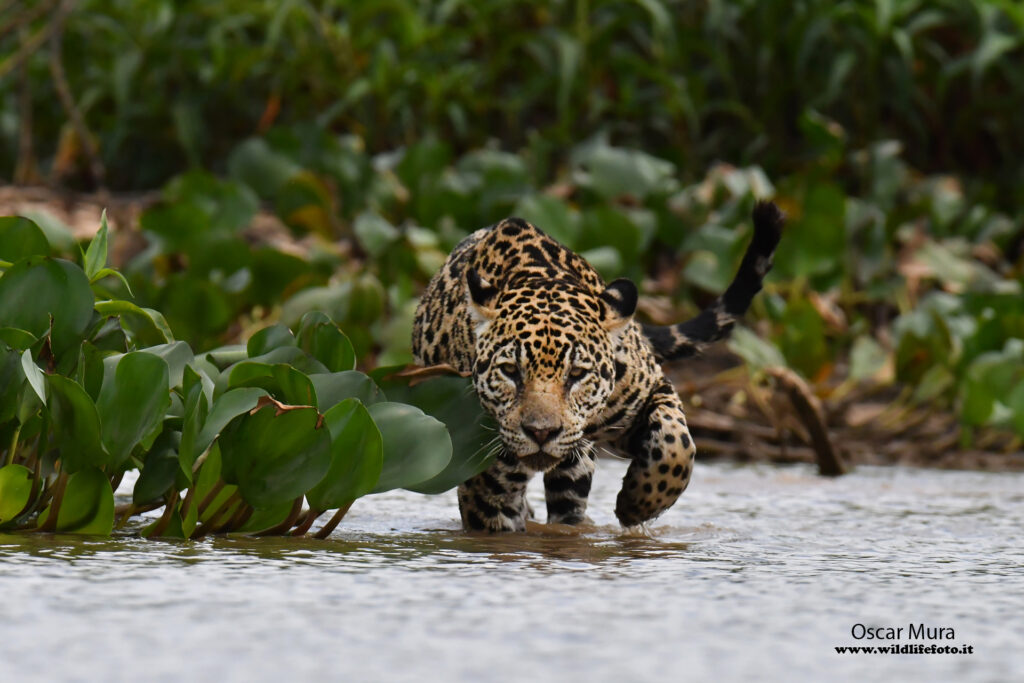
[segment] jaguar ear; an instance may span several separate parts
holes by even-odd
[[[475,335],[480,335],[487,327],[497,314],[493,306],[498,290],[486,280],[482,278],[474,268],[467,268],[465,276],[467,288],[467,304]]]
[[[636,285],[628,279],[622,278],[614,281],[599,295],[601,300],[606,304],[603,325],[614,337],[620,334],[631,320],[636,308],[638,300],[638,291]]]

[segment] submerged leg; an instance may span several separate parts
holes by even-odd
[[[500,456],[489,469],[465,481],[458,489],[459,506],[464,528],[470,530],[497,532],[506,531],[525,531],[526,518],[533,517],[525,496],[526,487],[532,473],[517,462],[505,459]]]
[[[548,513],[548,523],[577,524],[586,520],[585,514],[595,466],[595,450],[592,445],[576,456],[566,458],[544,475],[545,495]]]
[[[695,449],[686,424],[681,399],[667,380],[652,392],[644,409],[629,432],[614,445],[632,460],[617,498],[615,513],[623,526],[631,526],[653,519],[672,506],[688,485],[692,471]]]

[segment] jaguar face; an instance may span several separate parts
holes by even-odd
[[[615,343],[628,322],[635,306],[635,287],[627,281],[617,281],[598,297],[567,281],[531,279],[499,292],[470,272],[467,277],[477,356],[472,377],[482,406],[497,420],[506,455],[514,456],[531,469],[545,471],[586,444],[585,429],[603,408],[614,388]]]

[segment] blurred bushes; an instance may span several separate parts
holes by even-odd
[[[161,188],[162,200],[141,216],[146,247],[122,267],[140,305],[161,311],[179,337],[202,349],[244,337],[264,318],[295,325],[310,310],[324,310],[345,329],[362,364],[409,361],[409,329],[418,291],[461,237],[510,214],[522,215],[586,256],[604,275],[644,279],[644,314],[679,318],[724,289],[745,246],[754,199],[773,196],[791,217],[768,288],[753,310],[759,335],[739,329],[730,346],[753,367],[784,362],[816,382],[823,395],[862,383],[907,385],[899,400],[956,406],[967,426],[996,424],[1024,432],[1022,272],[1024,177],[1024,9],[1010,0],[735,2],[457,2],[81,1],[68,19],[62,41],[66,78],[108,171],[108,185],[117,190]],[[1,174],[10,176],[27,129],[41,174],[72,187],[89,188],[88,167],[66,112],[53,106],[54,86],[45,43],[18,68],[16,51],[49,26],[43,13],[17,31],[0,31]],[[273,211],[303,248],[284,250],[252,237],[248,229],[259,210]],[[19,112],[30,103],[31,130]],[[107,280],[113,299],[127,294]],[[7,10],[2,28],[23,10]]]
[[[63,39],[65,70],[109,170],[111,186],[120,189],[155,188],[188,165],[225,172],[228,153],[247,137],[271,125],[313,122],[318,129],[362,137],[371,153],[391,150],[433,134],[451,143],[456,155],[498,139],[506,150],[532,149],[535,175],[547,179],[570,145],[603,131],[618,145],[653,150],[676,163],[686,180],[695,181],[714,160],[760,165],[772,176],[787,174],[829,153],[832,133],[819,122],[833,120],[854,149],[881,139],[901,139],[910,164],[927,172],[952,169],[993,182],[1005,207],[1022,196],[1024,141],[1015,122],[1024,106],[1024,9],[1014,0],[805,1],[797,2],[654,0],[615,3],[609,0],[389,2],[228,0],[212,4],[195,0],[81,0],[68,19]],[[27,61],[34,116],[32,135],[43,168],[69,163],[58,147],[67,118],[53,105],[54,93],[45,49]],[[18,117],[17,80],[8,75],[0,98],[0,121],[6,142],[0,173],[9,177],[15,163]],[[24,32],[11,31],[0,39],[0,54],[8,54],[46,28],[45,15]],[[0,19],[11,23],[16,9]]]
[[[615,147],[599,136],[570,149],[570,163],[547,185],[531,172],[528,153],[515,155],[484,148],[458,157],[445,144],[430,138],[399,150],[370,156],[356,139],[303,127],[275,129],[243,143],[228,157],[232,175],[224,179],[193,171],[172,180],[163,191],[164,199],[144,212],[139,225],[148,245],[123,268],[140,305],[161,311],[178,335],[200,349],[231,341],[267,317],[293,326],[310,311],[324,311],[345,328],[363,365],[411,362],[409,343],[417,294],[456,243],[474,229],[514,213],[531,220],[586,257],[608,278],[625,275],[644,281],[643,313],[670,320],[682,318],[728,286],[750,234],[750,210],[757,198],[774,197],[790,216],[766,293],[754,304],[761,337],[740,329],[729,346],[754,367],[785,364],[818,383],[825,395],[851,383],[887,384],[896,381],[914,388],[903,400],[959,406],[966,424],[1024,427],[1024,406],[1018,387],[1024,374],[1024,358],[1018,353],[1024,330],[1021,263],[1009,255],[1021,221],[966,199],[955,176],[920,176],[904,162],[899,144],[884,141],[861,150],[837,149],[837,159],[770,183],[761,168],[715,165],[698,183],[684,184],[674,164],[643,152]],[[302,248],[287,254],[268,245],[252,246],[246,228],[259,204],[275,208]],[[841,175],[865,191],[848,195]],[[309,134],[318,144],[300,143]]]

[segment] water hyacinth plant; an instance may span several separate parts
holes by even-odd
[[[23,218],[0,219],[0,454],[0,528],[106,535],[139,512],[163,508],[161,516],[140,531],[146,537],[198,538],[210,533],[304,534],[325,511],[339,511],[318,533],[326,536],[357,498],[399,487],[440,493],[488,465],[482,416],[466,380],[451,377],[410,387],[386,370],[378,374],[387,394],[373,378],[356,370],[356,353],[347,336],[325,313],[304,313],[294,329],[278,324],[259,330],[245,343],[197,353],[185,342],[175,339],[163,315],[125,299],[105,299],[103,281],[110,277],[127,284],[120,272],[107,267],[108,232],[105,221],[78,263],[52,256],[49,242],[35,223]],[[137,471],[131,502],[115,509],[114,490],[128,471]]]

